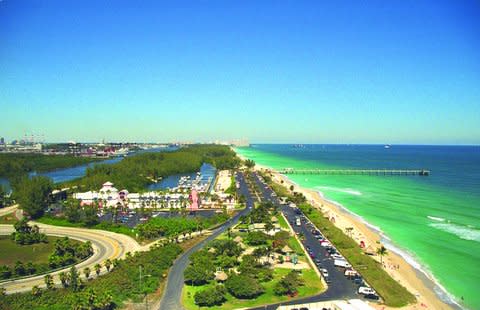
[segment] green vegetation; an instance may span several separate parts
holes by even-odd
[[[25,177],[13,185],[14,189],[14,197],[23,211],[27,213],[30,217],[35,218],[42,216],[50,201],[50,194],[53,188],[53,184],[50,179],[42,176],[38,176],[30,178]]]
[[[197,231],[200,231],[224,222],[230,217],[225,213],[221,214],[217,214],[211,217],[207,218],[200,217],[192,218],[183,217],[165,218],[160,217],[152,218],[150,220],[143,224],[138,225],[135,229],[141,238],[150,239],[154,239],[162,237],[170,237],[177,236],[181,234],[185,236]]]
[[[5,189],[1,183],[0,185],[0,208],[6,207],[12,204],[12,200],[10,196]]]
[[[75,281],[74,286],[71,279],[76,277],[77,271],[63,274],[66,288],[58,289],[40,289],[37,294],[27,293],[0,296],[0,309],[18,310],[29,309],[53,309],[57,310],[78,309],[92,309],[103,310],[121,308],[124,301],[131,300],[139,300],[144,294],[154,292],[164,280],[164,273],[172,264],[173,260],[183,251],[177,244],[169,244],[164,246],[158,246],[146,252],[140,252],[123,260],[116,261],[114,266],[108,274],[85,282]],[[143,266],[143,272],[152,276],[144,279],[140,285],[139,280],[139,266]]]
[[[100,159],[94,158],[76,157],[68,155],[52,155],[34,154],[4,153],[0,155],[0,177],[8,178],[12,180],[20,176],[25,176],[30,172],[36,171],[37,172],[44,172],[56,169],[72,167],[98,161]]]
[[[277,262],[282,263],[284,258],[282,248],[294,241],[300,253],[303,252],[299,244],[288,231],[279,231],[273,237],[261,231],[240,232],[236,233],[229,230],[206,246],[203,250],[193,254],[184,273],[185,283],[183,295],[183,302],[187,309],[194,309],[198,306],[212,307],[216,309],[228,309],[250,307],[285,300],[286,296],[293,297],[318,293],[322,288],[321,282],[313,270],[306,270],[302,273],[287,273],[288,269],[274,268]],[[242,222],[255,223],[271,223],[272,215],[277,210],[269,203],[261,203],[252,211],[250,215],[242,218]],[[242,243],[237,243],[234,237],[242,237]],[[219,282],[224,282],[224,289],[219,288]],[[247,253],[245,243],[251,247]],[[308,288],[304,287],[303,283],[308,283]],[[313,277],[309,274],[313,272]]]
[[[304,285],[304,280],[300,277],[299,276],[299,272],[296,270],[292,270],[275,285],[274,290],[275,294],[280,296],[285,295],[294,296],[298,293],[298,289],[302,286]]]
[[[78,185],[84,190],[97,190],[104,182],[109,181],[113,182],[118,188],[126,188],[130,191],[144,191],[147,185],[151,184],[152,180],[175,174],[186,173],[198,171],[203,163],[210,163],[219,170],[236,168],[240,162],[235,153],[228,146],[210,145],[192,145],[172,152],[154,153],[146,153],[128,157],[121,161],[115,164],[100,164],[88,169],[85,177],[75,181],[67,182],[67,185]]]
[[[263,286],[254,278],[250,276],[241,274],[239,275],[232,274],[226,282],[225,286],[230,294],[235,297],[239,299],[252,299],[262,294],[265,290]]]
[[[0,247],[2,251],[0,255],[0,279],[7,279],[46,272],[54,268],[74,263],[91,255],[92,251],[90,243],[84,243],[66,238],[46,237],[45,242],[28,245],[20,245],[7,236],[0,236]],[[52,257],[58,264],[52,265]]]
[[[249,159],[248,159],[244,161],[244,165],[248,168],[250,169],[254,167],[255,166],[255,162],[253,160]]]
[[[23,218],[14,224],[15,231],[11,235],[11,239],[15,241],[15,243],[22,245],[28,245],[42,242],[47,243],[47,236],[39,231],[39,227],[36,225],[30,226],[27,219]]]
[[[269,304],[292,300],[292,297],[285,295],[278,296],[275,292],[275,285],[291,271],[288,269],[277,268],[273,270],[273,278],[271,281],[262,283],[264,289],[264,293],[253,299],[239,299],[234,297],[227,291],[225,295],[225,301],[220,305],[210,306],[208,310],[231,310],[241,308],[245,308],[256,307]],[[317,274],[311,269],[303,270],[302,269],[300,277],[304,280],[304,285],[299,287],[295,298],[300,298],[317,294],[323,289],[321,282],[318,278]],[[217,284],[212,283],[202,286],[195,286],[185,285],[183,289],[182,296],[183,306],[188,310],[195,310],[199,309],[199,305],[195,304],[195,296],[197,292],[209,289],[214,288]],[[204,307],[200,307],[200,309],[208,309]]]

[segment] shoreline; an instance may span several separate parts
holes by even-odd
[[[416,261],[413,256],[394,244],[388,237],[384,235],[381,229],[369,223],[362,217],[352,212],[340,204],[327,198],[319,191],[304,188],[273,169],[256,163],[255,170],[268,170],[273,176],[272,180],[278,183],[282,183],[288,187],[294,185],[294,190],[304,194],[310,204],[321,211],[330,218],[334,217],[335,225],[343,231],[348,227],[353,227],[352,238],[358,245],[362,240],[365,244],[367,249],[370,248],[374,251],[381,243],[389,250],[387,255],[383,259],[385,270],[391,277],[409,290],[417,298],[417,303],[400,308],[403,309],[462,309],[462,307],[456,303],[452,296]],[[382,305],[371,305],[378,309],[395,309]],[[378,255],[373,256],[373,258],[380,262]],[[444,300],[439,295],[444,295],[448,301]],[[240,158],[245,159],[245,157],[237,153]]]

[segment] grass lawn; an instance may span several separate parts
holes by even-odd
[[[285,229],[290,230],[287,222],[284,217],[280,214],[278,214],[277,219],[278,219],[278,223],[282,229]]]
[[[214,310],[229,309],[245,308],[275,303],[291,300],[294,298],[286,296],[278,296],[274,294],[273,289],[275,284],[291,270],[289,269],[278,268],[274,270],[274,280],[262,284],[265,288],[265,293],[254,299],[248,300],[243,300],[237,299],[228,293],[226,296],[227,301],[220,306],[212,307],[198,307],[194,302],[194,295],[196,292],[215,285],[215,283],[208,284],[203,286],[194,286],[184,285],[182,293],[182,303],[187,310],[202,309],[210,309]],[[296,298],[304,297],[320,293],[324,289],[319,278],[312,269],[302,270],[302,277],[305,281],[305,285],[299,288],[299,293]]]
[[[17,220],[14,214],[14,213],[10,213],[12,214],[3,215],[5,216],[0,216],[0,224],[14,224],[18,221]]]
[[[14,241],[10,239],[10,236],[0,236],[0,265],[5,265],[14,266],[17,261],[21,261],[25,263],[30,262],[37,264],[48,264],[48,259],[49,255],[53,253],[54,248],[54,244],[56,240],[62,238],[48,236],[47,238],[49,242],[47,243],[39,243],[31,245],[17,245]],[[70,241],[81,243],[75,240]]]

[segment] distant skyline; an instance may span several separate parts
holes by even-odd
[[[340,4],[316,1],[190,1],[174,2],[152,1],[66,1],[2,0],[0,4],[0,136],[7,140],[20,139],[26,134],[44,135],[46,141],[136,141],[140,142],[229,140],[246,138],[253,143],[313,143],[480,144],[480,5],[478,1],[345,1]]]

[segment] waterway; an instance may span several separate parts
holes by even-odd
[[[106,160],[67,168],[54,170],[40,173],[34,172],[29,173],[30,177],[38,175],[47,177],[51,179],[55,183],[60,183],[80,178],[85,176],[87,169],[95,165],[100,164],[113,164],[121,161],[124,157],[117,157]],[[163,148],[155,148],[137,151],[131,155],[139,154],[149,152],[164,152],[173,151],[178,149],[178,147],[167,147]],[[7,178],[0,178],[0,183],[7,191],[11,191],[10,184]]]

